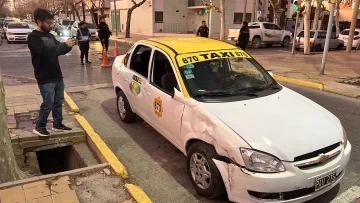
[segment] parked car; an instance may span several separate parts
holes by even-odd
[[[356,28],[354,34],[353,42],[352,44],[352,48],[355,48],[359,49],[360,47],[360,29],[358,28]],[[342,31],[339,35],[338,39],[339,39],[344,41],[344,46],[346,47],[347,45],[349,34],[350,29],[346,29]]]
[[[250,45],[254,48],[258,48],[261,44],[266,44],[267,47],[271,47],[274,44],[280,44],[284,47],[288,47],[290,44],[292,36],[292,33],[289,31],[281,29],[279,26],[273,23],[263,22],[253,22],[248,24],[250,31],[250,37],[249,41]],[[237,40],[239,35],[240,29],[229,29],[228,32],[228,40]]]
[[[31,32],[31,30],[27,23],[25,22],[10,22],[8,25],[7,31],[6,36],[7,34],[7,40],[9,44],[16,41],[27,41],[28,36]]]
[[[112,80],[117,98],[116,104],[120,119],[125,123],[132,123],[138,115],[179,149],[187,158],[186,166],[190,180],[199,194],[213,198],[221,196],[226,192],[230,201],[243,203],[258,202],[282,202],[291,203],[308,201],[328,191],[337,185],[344,176],[351,152],[351,145],[347,139],[346,133],[339,119],[329,111],[314,102],[276,82],[271,73],[267,71],[246,52],[228,43],[212,39],[193,37],[163,37],[137,41],[125,55],[116,57],[112,66]],[[157,145],[155,139],[149,145]],[[168,164],[182,164],[177,162]]]
[[[4,22],[3,29],[4,34],[4,38],[7,38],[6,34],[8,25],[8,23],[12,22],[16,22],[16,20],[15,19],[7,18],[6,18]]]
[[[311,31],[310,32],[310,50],[313,52],[318,52],[323,50],[325,46],[327,32],[324,30],[313,30]],[[330,40],[329,49],[339,50],[343,49],[344,45],[344,42],[336,37],[335,33],[333,33],[331,38]],[[304,31],[300,31],[296,38],[295,43],[295,49],[298,51],[304,48]]]
[[[55,23],[55,27],[54,30],[57,34],[59,36],[70,36],[71,34],[71,27],[75,21],[74,20],[64,19],[60,19]]]
[[[97,32],[97,28],[94,24],[88,23],[87,22],[87,27],[89,30],[91,34],[91,36],[90,40],[99,40],[98,34]],[[78,23],[79,25],[80,21],[75,21],[72,26],[71,29],[71,34],[72,36],[76,36],[77,32],[78,28],[79,30]]]

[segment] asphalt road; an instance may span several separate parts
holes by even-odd
[[[115,93],[111,87],[72,94],[82,113],[89,121],[127,168],[130,173],[130,177],[147,192],[154,202],[228,202],[226,197],[214,200],[208,200],[196,194],[186,172],[185,165],[185,157],[177,149],[154,130],[143,125],[139,118],[136,123],[129,125],[123,124],[119,119],[116,108]],[[345,176],[340,185],[312,202],[322,202],[327,203],[337,195],[351,196],[350,192],[360,188],[360,159],[358,155],[360,151],[360,101],[310,89],[287,85],[289,87],[320,104],[335,114],[341,120],[347,131],[348,137],[353,147],[351,159]],[[104,69],[100,67],[102,61],[100,42],[91,42],[90,59],[94,63],[86,66],[80,66],[79,55],[79,50],[76,46],[69,54],[60,57],[60,60],[65,82],[67,88],[98,84],[106,84],[111,83],[111,69]],[[0,64],[3,74],[30,77],[34,77],[30,54],[26,44],[7,44],[5,40],[0,49]],[[270,48],[248,49],[249,54],[276,53],[285,53],[291,50],[278,46]],[[131,46],[124,43],[118,43],[120,55],[124,53]],[[109,50],[109,57],[113,52],[113,47],[111,42]],[[338,203],[347,201],[335,201]]]
[[[214,200],[209,200],[197,195],[189,179],[185,168],[186,160],[184,155],[179,152],[176,148],[153,129],[143,125],[143,121],[139,119],[134,124],[125,124],[121,122],[117,113],[115,91],[111,88],[106,88],[102,89],[96,89],[85,92],[71,94],[73,98],[80,108],[82,113],[124,164],[130,172],[131,178],[135,180],[148,194],[155,202],[228,202],[226,197]],[[360,157],[355,155],[360,152],[360,132],[358,127],[360,123],[360,101],[332,94],[310,89],[289,85],[285,85],[322,105],[336,115],[342,122],[347,132],[348,138],[353,147],[351,159],[346,174],[341,183],[341,184],[310,203],[328,203],[338,195],[346,193],[360,185],[360,169],[359,167]],[[347,201],[334,201],[337,203]]]

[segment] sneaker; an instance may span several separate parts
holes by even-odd
[[[86,63],[91,64],[91,62],[87,60]]]
[[[33,133],[37,135],[42,137],[46,137],[50,136],[50,133],[48,132],[46,128],[35,128],[33,131]]]
[[[84,62],[81,62],[81,65],[85,65]]]
[[[53,126],[52,131],[58,131],[56,132],[66,131],[70,131],[73,129],[71,128],[66,126],[62,124],[58,126]]]

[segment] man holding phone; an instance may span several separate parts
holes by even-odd
[[[49,32],[54,25],[54,17],[50,12],[44,9],[38,8],[34,11],[34,19],[37,24],[37,29],[32,32],[28,37],[28,46],[30,50],[32,58],[32,62],[34,69],[35,77],[37,81],[43,101],[40,107],[39,118],[33,131],[33,133],[41,136],[50,136],[50,134],[47,130],[46,126],[48,117],[51,111],[54,119],[52,130],[56,131],[73,130],[62,123],[63,119],[62,114],[62,103],[64,100],[64,85],[63,78],[58,58],[58,56],[63,55],[71,51],[72,48],[76,43],[75,39],[69,39],[62,43],[61,43]]]

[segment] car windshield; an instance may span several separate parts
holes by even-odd
[[[185,81],[186,85],[193,97],[200,96],[213,96],[246,95],[251,94],[268,89],[278,88],[277,84],[274,79],[271,78],[261,66],[257,64],[255,60],[251,58],[233,58],[222,58],[198,62],[196,63],[189,63],[179,68],[180,69]]]
[[[349,35],[349,30],[345,30],[341,32],[341,35]],[[354,35],[359,35],[359,32],[357,31],[355,31]]]
[[[304,37],[304,31],[301,31],[298,35],[297,37],[302,38]],[[313,38],[315,34],[315,32],[314,31],[310,31],[310,38]]]
[[[29,28],[28,24],[9,24],[8,27],[8,29],[29,29]]]
[[[75,22],[73,21],[62,21],[62,24],[66,26],[71,25]]]

